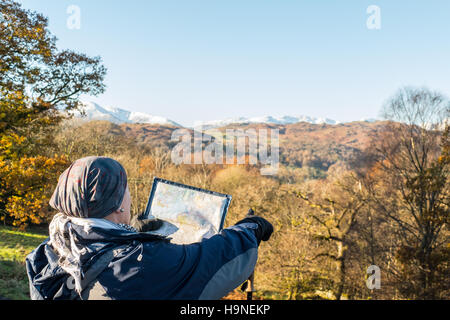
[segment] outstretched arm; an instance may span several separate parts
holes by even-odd
[[[244,220],[233,226],[223,230],[220,233],[198,243],[182,245],[161,242],[145,243],[143,259],[144,266],[143,281],[146,287],[143,299],[204,299],[209,300],[220,299],[244,282],[252,273],[256,263],[258,246],[261,240],[266,240],[272,231],[271,225],[261,217],[257,219],[263,219],[258,221]],[[260,224],[262,220],[267,223]]]

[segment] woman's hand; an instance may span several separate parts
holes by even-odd
[[[162,226],[163,222],[163,220],[157,219],[146,219],[143,214],[139,214],[141,215],[136,215],[132,218],[131,222],[131,226],[135,228],[138,232],[146,232],[153,231],[158,229]]]
[[[268,241],[270,238],[274,230],[272,224],[265,219],[264,218],[249,214],[242,220],[236,223],[236,225],[246,223],[255,223],[258,225],[258,229],[256,230],[255,234],[258,240],[258,245],[261,241]]]

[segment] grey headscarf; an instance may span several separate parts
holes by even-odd
[[[56,188],[50,201],[50,205],[55,209],[68,216],[83,218],[103,218],[120,208],[123,200],[127,185],[127,176],[125,171],[121,164],[115,160],[105,157],[87,157],[75,161],[60,177]]]

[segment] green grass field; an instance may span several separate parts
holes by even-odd
[[[28,279],[26,274],[25,261],[26,256],[33,250],[43,241],[47,238],[47,228],[30,227],[26,232],[18,231],[14,227],[0,226],[0,297],[15,300],[29,300],[29,288]]]

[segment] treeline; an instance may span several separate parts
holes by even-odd
[[[17,3],[7,0],[0,3],[0,10],[7,20],[0,25],[0,218],[5,223],[26,229],[28,224],[48,224],[54,213],[47,204],[60,174],[73,160],[86,156],[97,155],[113,157],[126,167],[133,202],[132,209],[134,215],[144,210],[154,176],[231,194],[233,198],[226,222],[227,227],[242,218],[250,207],[273,223],[276,231],[270,241],[261,245],[256,273],[258,294],[267,298],[290,299],[449,299],[450,295],[448,278],[450,269],[449,222],[449,168],[450,162],[449,101],[440,94],[423,88],[404,88],[398,91],[384,107],[383,113],[386,120],[370,138],[369,147],[362,152],[353,152],[349,149],[338,151],[347,160],[335,159],[330,152],[330,163],[320,161],[320,172],[308,172],[319,156],[310,150],[297,150],[296,142],[303,137],[292,132],[283,152],[284,158],[277,176],[262,176],[258,167],[247,165],[175,165],[171,160],[169,146],[157,141],[158,134],[169,134],[166,127],[154,133],[155,143],[142,142],[134,135],[123,134],[121,127],[105,122],[81,123],[67,120],[59,110],[78,108],[80,94],[98,94],[104,90],[103,79],[106,71],[99,58],[91,58],[79,53],[57,50],[54,37],[47,30],[47,20],[39,14],[23,10]],[[381,277],[381,289],[368,289],[368,266],[378,266]],[[299,162],[296,152],[302,152]]]

